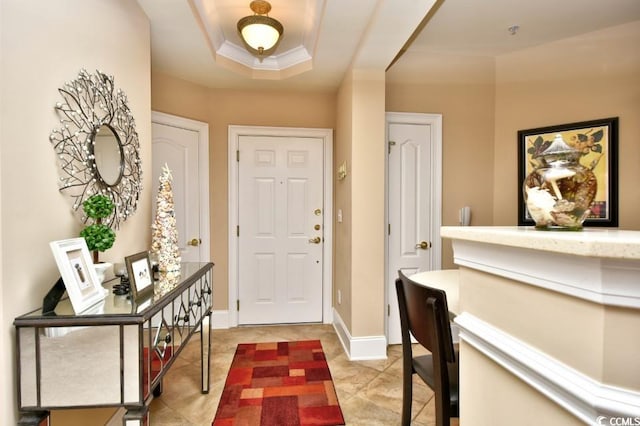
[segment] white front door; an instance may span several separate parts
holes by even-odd
[[[152,138],[152,222],[155,218],[156,200],[159,183],[159,178],[163,165],[167,164],[172,173],[173,181],[172,185],[174,201],[174,207],[178,233],[178,243],[181,253],[181,262],[192,262],[207,261],[209,257],[208,228],[203,222],[206,218],[202,218],[203,211],[208,212],[208,198],[205,194],[208,189],[208,170],[203,171],[202,154],[207,161],[208,153],[200,153],[203,149],[202,137],[208,138],[208,128],[206,124],[153,112]]]
[[[322,138],[304,137],[257,136],[245,135],[239,137],[238,192],[239,227],[238,268],[239,324],[255,324],[321,322],[323,318],[323,234],[324,228],[323,189],[323,142]]]
[[[396,122],[387,119],[387,136],[389,145],[388,166],[388,268],[387,287],[388,313],[387,330],[388,344],[401,343],[400,325],[395,282],[399,270],[408,275],[421,271],[425,271],[439,268],[439,256],[433,257],[433,250],[440,250],[439,232],[435,232],[434,222],[439,224],[439,213],[435,213],[434,205],[437,183],[433,172],[435,160],[434,137],[433,124],[428,123]]]

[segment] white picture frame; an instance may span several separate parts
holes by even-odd
[[[91,256],[84,238],[74,238],[65,240],[51,241],[50,245],[73,309],[76,314],[82,313],[105,298],[106,292],[101,285],[94,269]]]

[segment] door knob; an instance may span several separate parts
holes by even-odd
[[[415,248],[424,250],[429,249],[431,245],[430,242],[422,241],[420,243],[416,244]]]
[[[197,238],[194,238],[186,243],[188,244],[186,245],[197,246],[201,243],[201,239]]]
[[[311,243],[316,244],[320,244],[321,240],[321,236],[320,238],[319,236],[308,240],[310,244]]]

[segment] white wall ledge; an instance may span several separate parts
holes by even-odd
[[[441,230],[441,236],[445,238],[466,240],[498,245],[582,256],[636,260],[640,260],[640,231],[635,231],[604,228],[585,228],[581,231],[546,231],[536,230],[533,226],[525,227],[484,227],[478,226],[464,227],[443,226]]]
[[[441,236],[453,239],[454,259],[456,264],[561,293],[600,304],[640,309],[640,286],[637,281],[640,276],[640,232],[602,229],[586,229],[580,232],[538,231],[531,227],[442,227]]]

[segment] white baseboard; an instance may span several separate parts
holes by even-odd
[[[226,329],[230,328],[229,314],[229,310],[213,310],[212,313],[212,320],[211,329]]]
[[[234,318],[231,318],[231,313],[227,310],[213,310],[212,313],[212,329],[226,329],[236,327],[238,327],[238,325]],[[332,324],[333,319],[331,313],[323,317],[323,324]]]
[[[387,343],[385,335],[377,336],[355,337],[351,336],[340,316],[334,308],[333,313],[333,326],[344,349],[350,360],[363,360],[386,359],[386,354]],[[212,313],[212,320],[211,329],[226,329],[230,328],[229,310],[214,310]]]
[[[551,400],[563,407],[579,419],[589,424],[610,424],[603,419],[622,418],[638,419],[640,411],[640,392],[604,384],[576,370],[468,313],[464,312],[455,318],[455,323],[460,327],[460,339],[467,343]]]
[[[333,325],[343,348],[351,361],[362,360],[386,359],[387,355],[386,350],[388,346],[385,335],[377,336],[355,337],[351,336],[349,331],[338,313],[334,308],[333,313]]]

